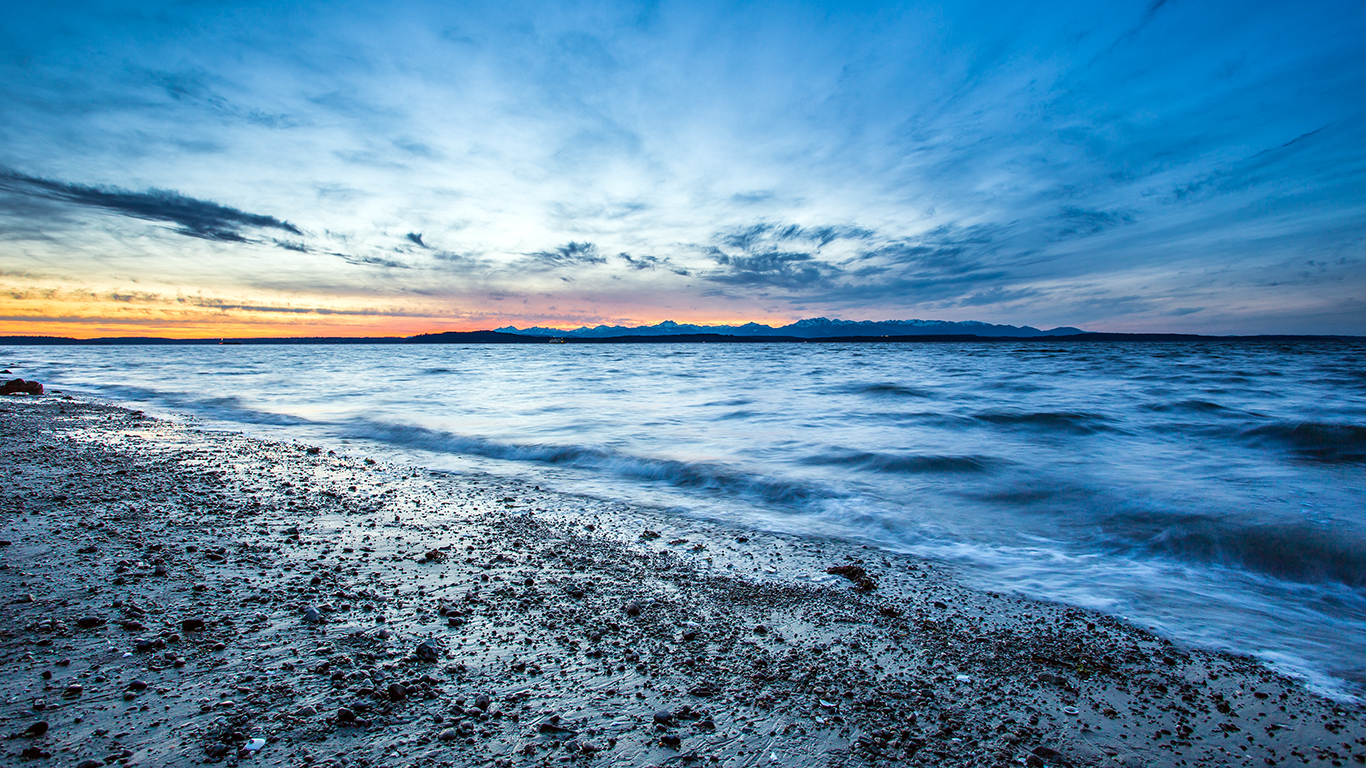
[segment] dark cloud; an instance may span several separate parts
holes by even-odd
[[[288,250],[301,253],[311,253],[310,249],[302,243],[298,242],[279,240],[277,239],[273,241],[277,247]]]
[[[405,235],[405,239],[423,248],[430,248],[423,240],[423,237],[421,233],[410,232]]]
[[[145,192],[136,192],[116,187],[94,187],[43,179],[8,170],[0,170],[0,189],[16,193],[104,211],[143,220],[173,223],[180,234],[210,240],[229,242],[246,242],[248,238],[241,233],[244,228],[278,229],[298,236],[303,233],[294,225],[271,216],[250,213],[208,201],[187,197],[173,190],[151,189]]]
[[[659,257],[648,255],[633,256],[632,254],[625,252],[620,252],[617,256],[624,260],[628,266],[635,270],[653,270],[659,267],[670,267],[675,273],[686,274],[686,270],[681,272],[676,268],[672,268],[671,261],[668,257]]]
[[[409,265],[389,259],[376,257],[358,256],[343,253],[333,252],[331,255],[337,256],[350,264],[358,266],[373,266],[398,269],[412,269]]]
[[[217,93],[205,82],[206,77],[198,73],[152,73],[153,80],[174,101],[204,110],[217,116],[246,122],[269,128],[287,128],[298,124],[288,115],[266,113],[258,110],[239,107]]]
[[[759,222],[751,225],[717,233],[713,244],[702,249],[721,268],[703,276],[708,280],[734,285],[784,288],[794,291],[804,291],[820,286],[829,286],[845,274],[844,268],[821,257],[819,252],[822,247],[841,239],[861,241],[873,238],[875,234],[869,230],[848,226],[803,227],[799,225]]]
[[[1094,235],[1117,226],[1133,222],[1133,217],[1129,214],[1087,209],[1069,206],[1064,208],[1056,218],[1063,224],[1059,233],[1061,237],[1083,237]]]
[[[550,251],[539,251],[528,254],[532,258],[544,265],[550,267],[564,267],[606,263],[607,259],[599,253],[596,244],[587,241],[583,242],[571,241]]]

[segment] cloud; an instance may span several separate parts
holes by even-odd
[[[48,180],[23,174],[10,170],[0,170],[0,189],[20,194],[113,213],[137,219],[173,223],[180,234],[203,239],[230,242],[247,242],[247,237],[241,232],[246,228],[276,229],[296,235],[303,233],[294,225],[271,216],[246,212],[212,202],[187,197],[173,190],[151,189],[145,192],[136,192],[116,187],[94,187]]]
[[[595,243],[571,241],[552,250],[534,252],[527,255],[544,265],[553,268],[594,264],[604,264],[608,259],[600,254]]]
[[[405,239],[423,248],[431,248],[423,241],[423,237],[421,233],[410,232],[405,235]]]

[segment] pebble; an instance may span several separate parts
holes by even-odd
[[[339,722],[348,723],[356,721],[356,715],[354,711],[346,707],[342,707],[337,710],[336,718]]]
[[[418,658],[423,661],[432,662],[439,660],[441,654],[439,645],[434,640],[428,639],[419,643],[415,651]]]
[[[182,631],[189,632],[194,632],[203,631],[206,626],[206,622],[201,618],[188,618],[181,621]]]
[[[457,730],[453,728],[447,728],[438,733],[438,739],[444,742],[449,742],[457,740],[461,737],[460,736]]]
[[[310,605],[303,608],[303,620],[307,623],[315,624],[323,622],[321,613],[317,607]]]
[[[45,721],[37,721],[29,726],[24,732],[25,737],[37,738],[46,734],[49,729],[49,724]]]

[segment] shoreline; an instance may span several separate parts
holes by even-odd
[[[247,759],[270,765],[482,765],[573,764],[828,765],[897,763],[935,765],[1325,765],[1366,763],[1366,707],[1333,702],[1247,658],[1182,647],[1100,613],[963,587],[937,565],[848,543],[751,531],[548,491],[509,478],[447,474],[153,419],[123,408],[52,395],[0,399],[3,432],[0,549],[0,658],[4,658],[3,754],[54,764],[174,765]],[[878,587],[864,591],[829,568],[861,567]]]

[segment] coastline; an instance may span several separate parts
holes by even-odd
[[[3,432],[0,550],[0,658],[6,660],[0,726],[8,759],[49,754],[53,764],[181,765],[207,760],[285,765],[517,765],[569,761],[579,764],[820,765],[899,763],[935,765],[1324,765],[1366,763],[1366,709],[1325,699],[1247,658],[1180,647],[1113,618],[1075,608],[967,589],[936,565],[845,543],[752,532],[539,489],[508,478],[443,474],[152,419],[125,409],[50,395],[0,399]],[[827,569],[854,564],[878,585],[868,592]]]

